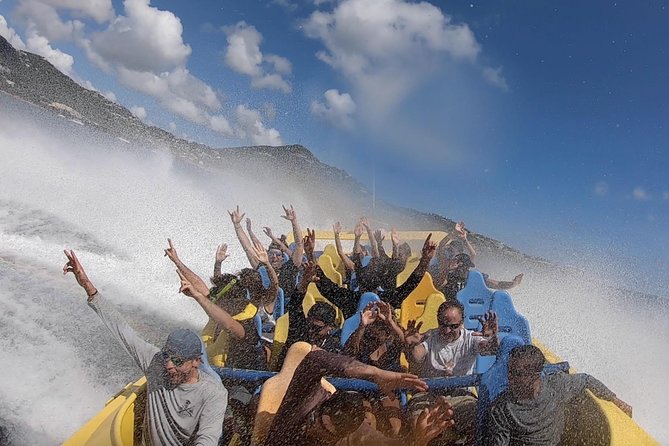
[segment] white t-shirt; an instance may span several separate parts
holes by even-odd
[[[471,331],[460,327],[460,336],[453,342],[447,343],[439,332],[439,329],[434,329],[427,332],[427,336],[422,345],[427,351],[426,363],[424,369],[424,377],[462,376],[472,373],[479,347],[480,342],[487,339],[481,336],[473,336]],[[443,373],[450,370],[451,374]]]

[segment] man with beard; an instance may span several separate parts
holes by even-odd
[[[72,272],[78,283],[87,294],[89,306],[98,314],[108,329],[135,361],[147,378],[147,394],[142,436],[145,444],[178,445],[189,444],[201,446],[217,445],[221,436],[223,419],[227,403],[227,391],[217,376],[202,357],[203,346],[198,335],[191,330],[177,329],[170,333],[162,349],[142,340],[91,282],[73,251],[65,251],[67,260],[62,273]]]

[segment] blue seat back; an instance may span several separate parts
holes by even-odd
[[[263,286],[267,289],[270,285],[270,281],[269,274],[265,266],[259,266],[257,270],[261,277],[262,282]]]
[[[341,345],[344,346],[347,340],[360,325],[360,314],[369,303],[376,302],[380,300],[377,294],[371,292],[363,293],[359,301],[357,310],[355,314],[345,320],[341,332]]]
[[[370,255],[362,257],[361,262],[362,267],[364,267],[368,266],[372,258],[372,256],[368,256]]]
[[[478,270],[470,270],[468,276],[465,288],[464,288],[457,293],[457,299],[461,302],[465,309],[464,320],[464,328],[471,330],[477,330],[481,327],[477,317],[483,316],[486,312],[490,310],[493,291],[486,286],[483,276]]]
[[[284,292],[282,288],[279,288],[277,294],[274,306],[274,310],[273,317],[275,321],[285,313],[285,303]]]

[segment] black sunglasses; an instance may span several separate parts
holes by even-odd
[[[174,365],[176,367],[181,367],[184,363],[188,361],[193,358],[188,359],[184,358],[183,358],[177,355],[174,355],[168,352],[164,351],[165,352],[162,352],[164,360],[167,362],[167,361],[171,361]]]
[[[452,324],[441,323],[440,321],[439,326],[442,328],[449,328],[452,330],[459,328],[463,321],[460,321],[460,322]]]

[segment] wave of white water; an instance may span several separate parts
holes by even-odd
[[[87,129],[0,95],[0,347],[6,361],[0,369],[0,424],[9,430],[11,444],[59,444],[102,407],[107,398],[139,373],[85,303],[84,295],[71,277],[62,277],[63,248],[75,249],[97,287],[118,305],[132,326],[157,345],[176,326],[200,327],[206,320],[199,307],[176,291],[178,283],[172,265],[162,254],[168,236],[173,239],[182,258],[203,277],[210,274],[214,250],[220,242],[229,242],[232,254],[227,267],[232,270],[243,267],[244,258],[234,236],[227,211],[239,203],[252,219],[256,228],[266,224],[286,233],[288,223],[279,217],[282,203],[294,202],[304,226],[327,227],[328,221],[319,220],[300,197],[289,197],[271,188],[271,177],[262,188],[249,179],[253,172],[219,178],[180,168],[168,155],[143,149],[135,151],[125,142],[104,137]],[[578,368],[598,377],[634,406],[636,420],[664,444],[669,444],[669,431],[663,423],[669,399],[664,373],[669,352],[666,304],[610,295],[611,288],[592,279],[597,275],[569,275],[527,270],[525,283],[513,293],[517,305],[529,318],[535,335]],[[498,278],[509,278],[522,266],[482,259],[482,266]]]

